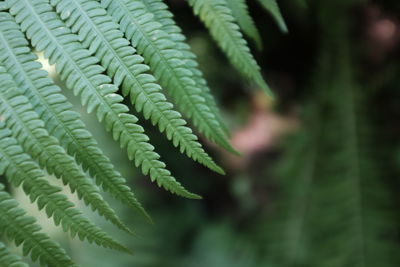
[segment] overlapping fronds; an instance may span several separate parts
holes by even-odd
[[[152,13],[147,13],[144,5],[139,1],[118,0],[116,1],[103,0],[101,3],[119,24],[121,29],[132,44],[143,57],[162,86],[167,88],[182,112],[193,119],[194,125],[208,138],[214,141],[228,150],[234,152],[228,141],[224,131],[202,95],[202,91],[196,85],[194,81],[192,72],[187,68],[182,54],[169,39],[168,35],[162,29],[161,24],[154,20]]]
[[[0,184],[0,210],[1,214],[0,219],[0,232],[6,235],[10,239],[14,241],[17,246],[22,244],[23,250],[23,254],[26,255],[30,254],[31,258],[35,261],[38,260],[42,265],[55,266],[63,266],[67,267],[76,266],[63,249],[49,238],[46,234],[39,232],[42,228],[36,224],[36,220],[32,217],[27,216],[25,211],[18,207],[18,203],[7,193],[4,190],[4,186]]]
[[[29,99],[32,105],[39,116],[45,123],[45,127],[48,132],[59,140],[60,144],[68,151],[71,156],[75,156],[77,162],[81,164],[96,180],[97,184],[101,185],[105,191],[111,192],[112,196],[137,209],[147,216],[148,216],[129,188],[125,185],[126,181],[114,167],[110,161],[98,147],[96,141],[86,129],[84,123],[80,120],[79,115],[71,110],[72,106],[63,95],[60,94],[61,90],[54,84],[45,71],[41,70],[41,64],[37,61],[37,56],[31,52],[28,43],[12,17],[7,13],[0,13],[0,28],[5,29],[0,31],[0,56],[9,72],[18,86]]]
[[[121,147],[126,147],[130,159],[135,161],[136,167],[141,166],[142,171],[145,175],[149,174],[152,180],[167,190],[182,196],[193,198],[198,198],[198,196],[189,192],[173,178],[163,162],[159,161],[159,155],[154,151],[154,147],[148,143],[149,138],[144,133],[144,129],[137,124],[138,118],[128,113],[128,107],[122,103],[123,98],[117,94],[118,88],[112,83],[110,78],[102,74],[104,70],[101,66],[96,64],[99,59],[90,56],[90,52],[82,47],[77,36],[72,34],[45,0],[27,1],[23,0],[10,2],[10,12],[16,16],[16,21],[21,24],[21,28],[31,40],[36,49],[45,51],[45,56],[49,58],[50,63],[56,63],[56,67],[62,79],[66,81],[67,87],[73,90],[76,95],[80,95],[82,104],[87,106],[88,112],[96,110],[96,114],[99,121],[104,121],[107,130],[112,131],[114,139],[120,141]]]
[[[197,62],[197,56],[192,52],[190,47],[185,40],[187,39],[183,34],[181,29],[175,22],[173,18],[173,14],[168,10],[168,6],[161,0],[141,0],[147,12],[153,14],[154,18],[161,26],[163,31],[167,32],[170,41],[174,42],[174,47],[178,49],[183,57],[183,62],[186,66],[186,68],[192,72],[192,80],[196,83],[196,87],[201,89],[202,96],[206,101],[218,122],[225,132],[230,133],[222,119],[221,113],[213,96],[209,87]]]
[[[101,59],[101,63],[107,70],[109,75],[114,78],[115,85],[122,85],[122,91],[125,96],[129,95],[132,103],[138,112],[143,111],[145,119],[150,119],[154,125],[158,125],[160,130],[166,132],[168,139],[172,140],[175,146],[180,146],[180,150],[201,163],[218,172],[223,173],[222,169],[218,167],[202,148],[200,143],[197,142],[197,138],[187,126],[180,114],[172,109],[173,105],[165,100],[167,99],[161,91],[161,87],[155,83],[155,78],[151,75],[144,73],[149,70],[148,66],[143,64],[143,58],[135,54],[135,49],[129,45],[129,41],[123,38],[123,33],[119,31],[119,27],[106,12],[97,2],[90,0],[86,1],[78,0],[50,1],[66,19],[66,25],[79,34],[81,42],[91,51],[95,51],[97,57]]]
[[[262,48],[262,42],[260,34],[257,28],[253,19],[249,13],[247,2],[244,0],[225,0],[238,24],[243,32],[254,41],[257,46],[257,47],[260,51]]]
[[[39,119],[37,113],[34,112],[29,101],[20,91],[12,80],[11,76],[5,73],[5,69],[0,66],[0,111],[7,127],[12,130],[13,135],[25,150],[37,160],[42,168],[46,168],[48,172],[63,180],[64,184],[68,184],[72,192],[77,192],[79,198],[83,199],[87,205],[89,205],[100,214],[123,230],[130,231],[121,221],[110,206],[103,199],[98,188],[89,177],[88,178],[71,156],[69,156],[54,137],[50,136],[44,127],[44,122]]]
[[[45,175],[38,166],[28,155],[24,153],[22,147],[18,145],[17,140],[13,138],[10,131],[6,128],[4,123],[0,123],[0,175],[5,174],[9,181],[16,187],[21,186],[32,202],[36,202],[40,210],[45,209],[48,217],[52,217],[56,225],[61,224],[64,231],[70,231],[73,238],[77,234],[81,240],[87,239],[90,242],[95,242],[99,245],[124,251],[128,250],[116,242],[82,216],[80,212],[74,208],[74,204],[70,202],[66,196],[60,193],[62,189],[49,184],[48,180],[42,179]]]
[[[258,65],[251,53],[247,43],[242,34],[239,27],[236,23],[231,11],[225,0],[188,0],[189,4],[193,7],[194,13],[199,16],[209,30],[211,34],[223,51],[224,51],[231,62],[238,70],[242,74],[249,79],[255,82],[264,90],[269,94],[271,94],[270,90],[263,78]]]

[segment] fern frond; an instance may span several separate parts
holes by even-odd
[[[134,160],[137,167],[141,166],[142,171],[145,175],[150,174],[151,180],[156,181],[158,185],[173,193],[190,198],[199,198],[199,196],[189,192],[171,176],[164,163],[158,160],[160,156],[154,151],[154,147],[148,143],[149,138],[144,133],[143,128],[136,123],[138,119],[134,115],[128,114],[129,108],[122,104],[123,98],[117,94],[118,88],[112,84],[110,78],[102,74],[104,70],[101,66],[97,65],[98,59],[90,56],[90,52],[82,47],[77,36],[72,34],[45,0],[21,0],[13,1],[7,0],[10,7],[10,13],[15,15],[16,20],[31,40],[36,49],[40,51],[45,50],[45,56],[49,58],[50,63],[56,63],[56,68],[68,87],[74,91],[75,95],[80,95],[83,105],[88,105],[88,112],[95,110],[99,121],[105,121],[106,130],[112,131],[114,139],[120,141],[121,147],[127,147],[129,159]]]
[[[254,41],[258,49],[261,50],[263,46],[261,37],[259,32],[252,17],[250,16],[247,3],[246,0],[225,0],[228,6],[231,10],[233,16],[236,20],[242,31],[249,37]]]
[[[168,139],[172,140],[175,146],[179,145],[182,153],[185,152],[188,156],[210,168],[220,173],[223,173],[222,169],[218,166],[213,161],[203,149],[196,136],[192,133],[191,129],[186,126],[186,122],[179,113],[173,110],[173,105],[167,101],[161,90],[161,87],[155,83],[155,78],[151,75],[144,73],[150,70],[148,66],[143,64],[143,58],[135,54],[135,49],[131,47],[129,41],[123,38],[123,33],[119,30],[119,26],[107,14],[98,2],[90,0],[54,0],[50,3],[55,6],[61,15],[65,17],[67,26],[71,28],[73,32],[78,33],[81,41],[90,51],[95,51],[96,56],[100,59],[102,64],[107,70],[110,77],[114,77],[114,83],[117,85],[122,85],[122,91],[125,96],[129,95],[132,103],[138,112],[143,111],[145,119],[151,119],[152,125],[158,125],[159,130],[166,133]]]
[[[199,16],[208,29],[215,40],[231,62],[237,69],[241,73],[247,78],[257,83],[267,94],[272,95],[272,93],[261,75],[260,68],[251,53],[246,41],[243,37],[236,23],[231,11],[224,0],[188,0],[188,2],[192,7],[195,14]]]
[[[5,73],[5,69],[0,66],[0,111],[5,120],[7,127],[12,130],[13,135],[30,155],[37,160],[42,168],[46,168],[50,173],[63,180],[64,184],[68,184],[72,192],[76,191],[79,198],[83,199],[87,205],[89,205],[101,215],[120,228],[128,232],[131,232],[121,221],[110,206],[103,199],[97,186],[93,183],[91,179],[85,176],[84,172],[80,169],[72,157],[68,155],[55,138],[49,135],[44,126],[44,122],[39,119],[37,114],[33,110],[28,100],[20,91],[12,80],[11,76]]]
[[[15,139],[11,136],[11,132],[5,127],[4,123],[0,123],[0,175],[5,174],[9,181],[16,187],[22,186],[23,190],[32,202],[37,202],[39,210],[45,209],[47,216],[53,219],[56,225],[61,224],[65,232],[70,231],[72,237],[78,235],[81,240],[87,239],[90,243],[94,242],[98,245],[123,251],[128,252],[130,251],[115,241],[105,233],[85,218],[81,214],[68,199],[65,195],[60,194],[61,188],[53,186],[49,182],[42,178],[44,174],[37,165],[28,155],[24,153],[22,148]]]
[[[45,71],[41,70],[41,64],[37,61],[37,56],[31,52],[27,41],[19,29],[13,18],[7,13],[0,13],[0,58],[18,86],[29,99],[34,109],[45,123],[46,129],[50,134],[56,137],[64,148],[71,156],[75,156],[77,162],[95,178],[98,185],[101,185],[104,190],[109,192],[113,197],[136,209],[149,218],[149,216],[126,184],[126,180],[115,170],[113,165],[100,149],[92,135],[87,131],[84,124],[77,113],[71,111],[72,106],[62,94],[60,89],[54,84]]]
[[[0,232],[6,234],[8,238],[14,240],[15,244],[18,246],[22,244],[23,250],[23,254],[26,255],[30,254],[33,261],[39,260],[42,265],[66,267],[76,266],[62,248],[56,243],[51,240],[46,234],[39,232],[41,228],[33,217],[27,216],[25,211],[18,207],[18,204],[8,193],[4,192],[4,186],[0,184]]]
[[[278,4],[276,0],[258,0],[258,1],[262,7],[270,13],[275,21],[282,32],[287,33],[288,31],[288,29]]]
[[[229,135],[229,131],[222,119],[222,116],[215,99],[211,92],[211,91],[197,62],[197,56],[192,52],[190,46],[186,43],[186,38],[183,34],[181,29],[175,22],[173,18],[173,14],[168,10],[168,6],[161,0],[140,0],[144,5],[146,12],[153,14],[155,20],[161,25],[161,29],[167,33],[170,41],[174,42],[174,47],[180,51],[183,57],[183,62],[186,66],[186,68],[192,72],[192,78],[195,83],[197,88],[201,89],[201,93],[207,104],[210,108],[224,132]]]
[[[226,149],[230,151],[235,152],[227,140],[225,134],[205,100],[201,95],[201,90],[196,87],[192,77],[192,73],[188,70],[182,58],[182,54],[169,39],[167,34],[163,31],[161,25],[153,19],[153,15],[146,13],[145,7],[140,1],[118,0],[113,1],[107,0],[101,0],[102,5],[120,25],[120,29],[124,32],[126,37],[143,57],[162,86],[167,88],[182,112],[193,119],[194,124],[208,139],[212,140]]]
[[[10,251],[8,249],[1,241],[0,244],[0,266],[5,267],[28,267],[28,264],[24,263],[19,255],[14,254]]]

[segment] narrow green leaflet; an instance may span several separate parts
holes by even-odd
[[[260,4],[262,6],[270,13],[276,22],[282,32],[287,33],[288,31],[287,26],[284,19],[282,15],[278,4],[276,0],[258,0],[258,1]]]
[[[262,48],[262,42],[260,34],[257,28],[253,19],[249,13],[249,12],[246,0],[225,0],[227,4],[231,10],[233,15],[241,29],[244,33],[252,39],[253,39],[256,44],[258,49],[261,50]]]
[[[272,96],[272,93],[264,80],[260,71],[260,68],[251,53],[247,43],[240,31],[239,27],[236,23],[231,11],[224,0],[188,0],[188,2],[192,7],[195,14],[198,15],[210,32],[210,33],[231,62],[242,75],[248,79],[255,82],[268,94]]]

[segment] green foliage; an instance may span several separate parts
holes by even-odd
[[[108,248],[129,252],[127,248],[116,241],[84,216],[58,187],[46,180],[46,172],[60,179],[90,207],[122,230],[131,233],[110,205],[101,195],[102,191],[108,192],[112,197],[137,210],[150,220],[149,216],[128,186],[126,180],[114,167],[77,113],[72,111],[73,107],[43,69],[33,49],[44,54],[66,85],[81,101],[89,113],[94,112],[97,118],[127,152],[129,159],[156,183],[167,190],[178,195],[196,199],[201,197],[186,190],[172,175],[150,141],[143,128],[124,102],[124,97],[129,98],[133,108],[162,132],[180,152],[218,173],[225,173],[206,152],[184,118],[175,108],[192,120],[194,125],[205,137],[232,152],[237,153],[228,142],[228,132],[215,100],[192,51],[168,7],[160,0],[117,0],[113,1],[75,0],[0,0],[0,175],[5,175],[10,185],[22,188],[25,194],[58,225],[72,236]],[[42,233],[32,218],[27,217],[8,193],[0,191],[0,230],[18,246],[22,244],[24,256],[30,253],[32,260],[48,266],[74,266],[71,260],[59,246]],[[217,23],[213,26],[205,21],[214,37],[221,29],[228,31],[228,43],[222,44],[220,38],[216,38],[228,55],[234,65],[250,79],[268,91],[267,87],[234,18],[225,3],[221,2],[214,19]],[[261,42],[244,2],[230,3],[231,10],[239,10],[239,16],[245,15],[245,20],[238,17],[238,22],[249,35]],[[13,255],[0,243],[0,262],[12,266],[22,266],[19,258]],[[207,1],[205,10],[211,7]]]
[[[224,51],[231,62],[243,75],[245,77],[256,82],[266,93],[271,94],[270,89],[263,79],[258,65],[254,59],[247,44],[247,43],[243,37],[239,27],[236,23],[231,11],[227,4],[224,0],[218,0],[214,1],[208,0],[189,0],[188,2],[193,8],[194,13],[199,16],[209,30],[211,34],[222,50]]]

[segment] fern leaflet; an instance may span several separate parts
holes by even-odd
[[[211,34],[220,47],[225,53],[230,61],[237,69],[241,73],[247,78],[256,82],[267,94],[272,95],[272,93],[263,79],[258,65],[252,55],[246,41],[239,30],[231,11],[224,0],[187,0],[192,7],[195,14],[199,16],[209,30]]]
[[[236,20],[242,31],[248,36],[253,39],[258,49],[261,50],[263,45],[262,46],[262,42],[260,34],[258,30],[252,17],[250,16],[246,0],[225,0],[228,6],[231,10],[233,16]]]
[[[258,1],[264,8],[266,10],[271,14],[273,18],[276,22],[282,32],[287,33],[288,31],[287,26],[284,19],[282,15],[278,4],[276,0],[258,0]]]

